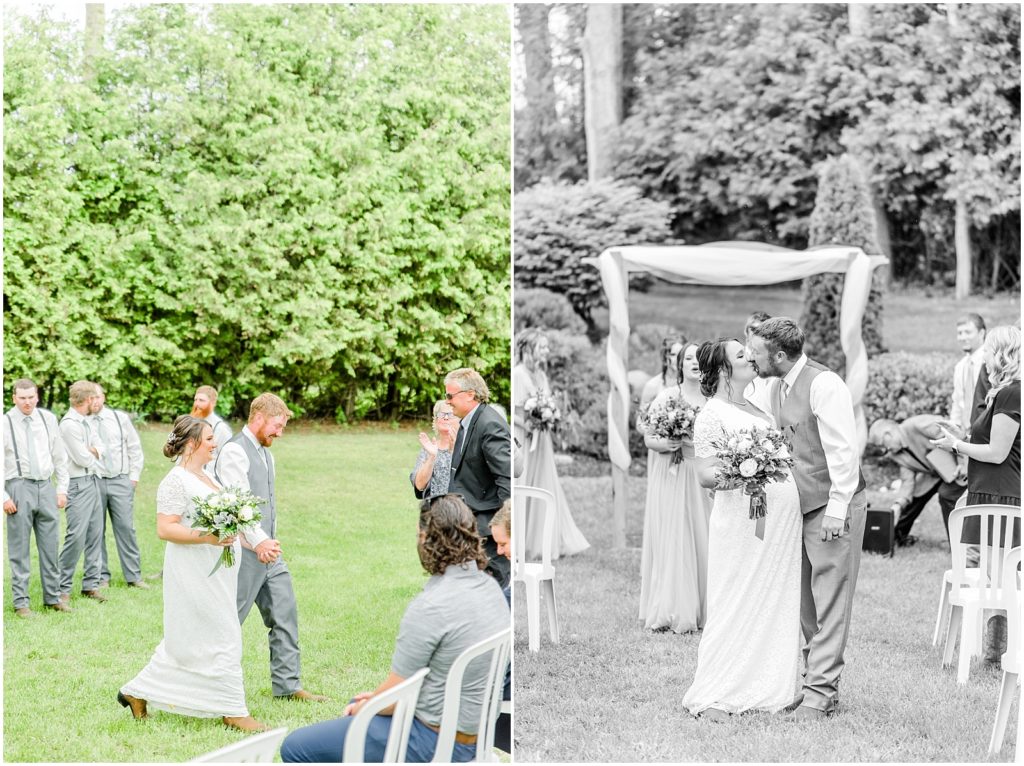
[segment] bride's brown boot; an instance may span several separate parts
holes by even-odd
[[[238,717],[231,717],[225,716],[222,720],[226,726],[250,732],[260,732],[269,730],[268,726],[257,721],[252,716]]]
[[[129,707],[134,718],[141,719],[148,717],[146,700],[133,697],[129,695],[126,695],[119,691],[117,695],[117,701],[124,707]]]

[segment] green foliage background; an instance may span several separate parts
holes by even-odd
[[[510,164],[508,11],[500,6],[316,5],[157,5],[120,10],[109,25],[105,51],[84,69],[81,33],[53,20],[18,18],[6,31],[4,49],[4,256],[5,370],[9,377],[31,376],[41,384],[44,403],[61,402],[70,382],[83,376],[103,383],[116,404],[151,416],[180,413],[195,386],[207,382],[222,390],[219,408],[240,415],[247,400],[264,389],[277,391],[301,414],[346,420],[421,414],[438,395],[444,371],[466,365],[480,370],[498,401],[509,398],[510,290],[509,228]]]

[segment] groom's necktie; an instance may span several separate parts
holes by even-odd
[[[779,379],[778,385],[776,386],[775,393],[775,408],[777,418],[781,413],[782,407],[788,392],[788,385],[785,380]]]

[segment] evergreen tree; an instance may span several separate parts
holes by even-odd
[[[876,225],[871,199],[865,181],[854,160],[845,154],[837,158],[825,161],[821,167],[815,204],[809,223],[809,246],[846,245],[862,248],[869,256],[882,253],[877,242]],[[802,286],[803,311],[800,322],[806,333],[805,350],[809,356],[826,365],[841,375],[845,375],[845,358],[840,341],[839,324],[845,274],[823,274],[805,279]],[[872,283],[863,321],[862,332],[868,355],[883,352],[881,320],[883,282],[877,270],[872,274]]]

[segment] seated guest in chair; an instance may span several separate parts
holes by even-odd
[[[473,513],[458,495],[446,495],[424,502],[420,516],[418,550],[421,563],[430,576],[421,593],[409,604],[401,621],[389,675],[375,691],[357,694],[345,709],[343,717],[304,727],[290,733],[281,746],[281,757],[284,762],[339,762],[350,723],[365,701],[403,681],[425,666],[430,669],[419,694],[405,762],[429,762],[434,757],[443,710],[445,683],[452,664],[463,651],[510,626],[509,608],[495,579],[483,571],[487,563]],[[445,754],[444,761],[465,762],[475,758],[477,727],[489,663],[472,662],[463,677],[462,698],[453,754]],[[391,722],[388,712],[375,716],[368,729],[364,756],[367,762],[382,762]]]
[[[954,465],[954,460],[934,465],[935,455],[928,456],[935,449],[930,440],[941,436],[940,426],[946,422],[940,416],[929,414],[911,416],[900,423],[887,419],[876,420],[869,429],[868,439],[870,443],[886,450],[886,456],[899,466],[901,483],[898,497],[892,506],[898,517],[895,529],[895,543],[900,546],[912,545],[917,539],[909,533],[916,519],[933,496],[938,493],[940,508],[948,539],[948,518],[958,499],[966,489],[966,475],[946,476],[953,481],[945,481],[940,474],[940,469],[945,471]]]

